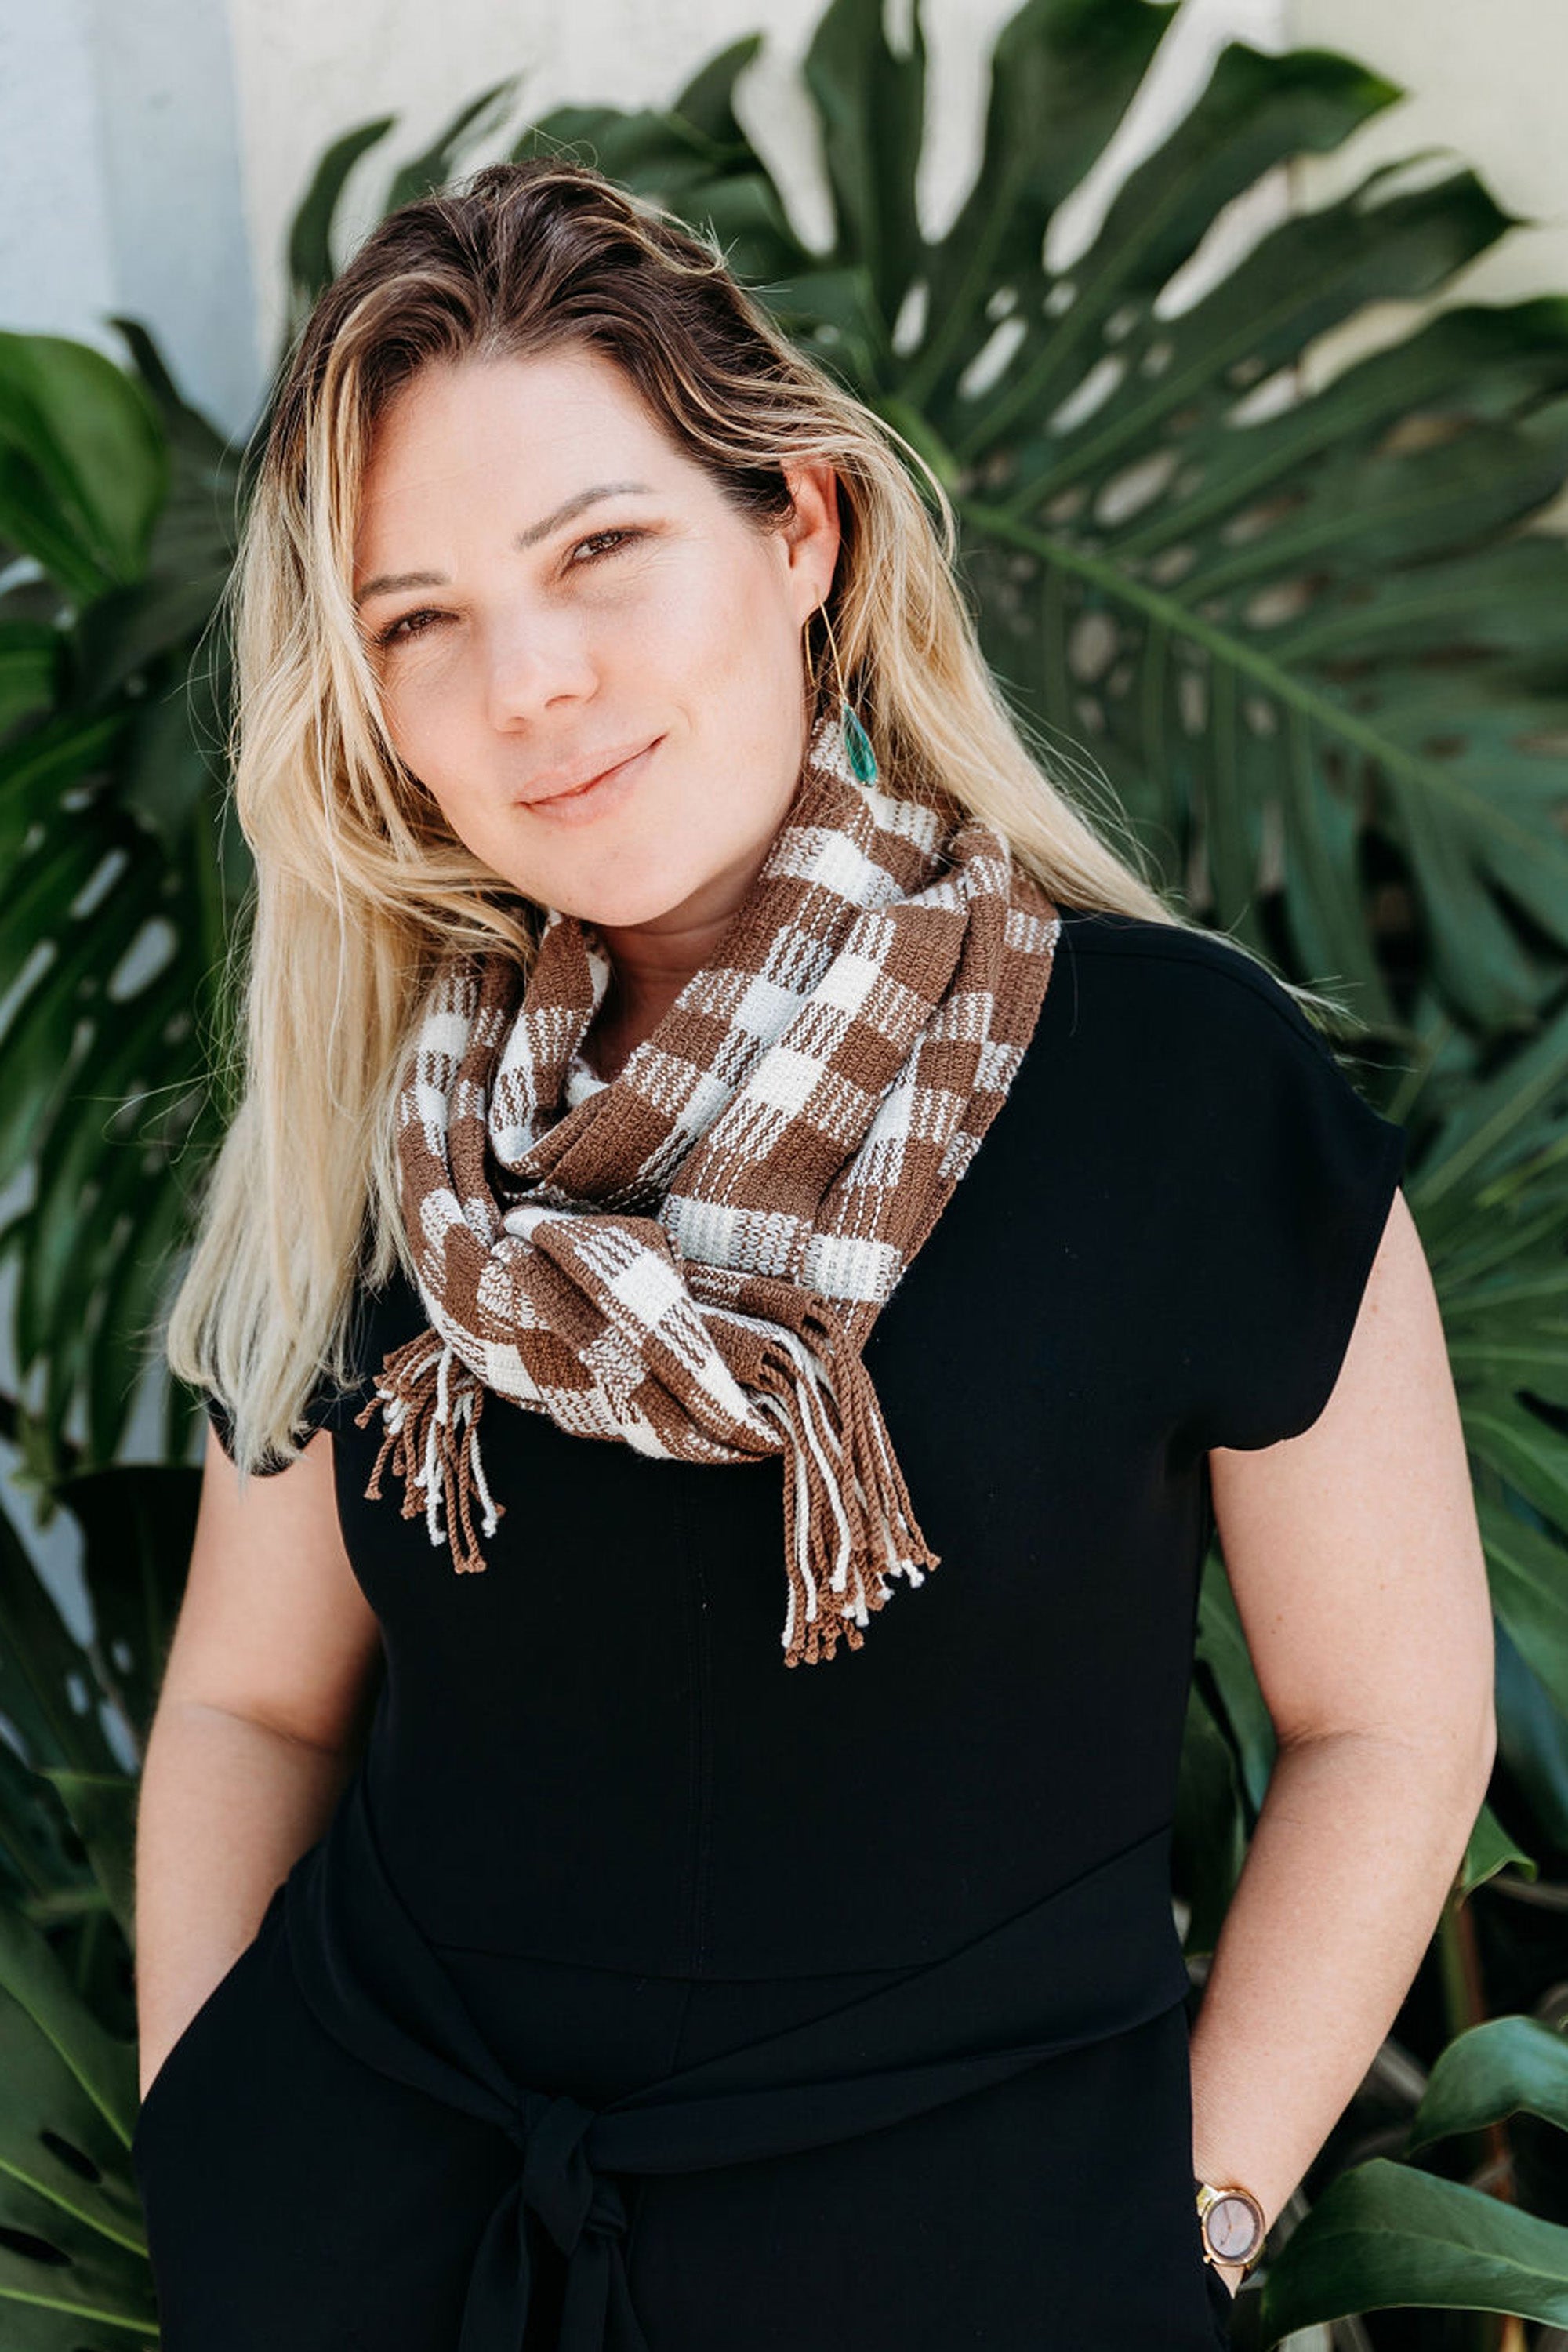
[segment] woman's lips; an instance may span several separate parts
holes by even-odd
[[[661,737],[586,784],[548,798],[524,803],[530,814],[555,824],[568,825],[590,823],[617,804],[636,785]]]

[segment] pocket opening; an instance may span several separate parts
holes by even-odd
[[[195,2009],[165,2053],[138,2105],[131,2145],[133,2153],[142,2140],[146,2117],[158,2105],[172,2072],[176,2071],[195,2035],[233,1982],[244,1964],[258,1950],[266,1931],[280,1913],[284,1887],[280,1885],[274,1892],[255,1931]]]

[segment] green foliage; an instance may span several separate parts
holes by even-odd
[[[1479,1904],[1497,1945],[1568,1836],[1568,871],[1561,539],[1531,526],[1562,487],[1568,447],[1568,303],[1451,307],[1313,389],[1303,357],[1371,302],[1426,299],[1511,226],[1471,172],[1415,187],[1386,165],[1308,217],[1283,218],[1183,302],[1165,291],[1233,201],[1292,156],[1332,152],[1402,94],[1348,58],[1226,47],[1194,106],[1129,177],[1077,259],[1051,261],[1051,218],[1102,153],[1168,26],[1171,0],[1027,0],[996,42],[980,171],[949,228],[928,238],[916,199],[928,89],[919,9],[905,47],[889,45],[878,0],[831,0],[804,64],[833,204],[830,244],[807,247],[734,110],[757,36],[717,55],[664,110],[565,107],[528,126],[512,153],[577,153],[709,232],[784,330],[901,433],[955,502],[963,567],[988,658],[1046,761],[1112,785],[1159,881],[1289,971],[1354,999],[1369,1094],[1411,1130],[1407,1182],[1448,1335],[1499,1622],[1501,1783],[1480,1818],[1430,1957],[1448,2041],[1403,2108],[1400,2160],[1388,2158],[1388,2120],[1346,2118],[1237,2319],[1238,2342],[1400,2304],[1568,2321],[1568,2233],[1468,2177],[1511,2147],[1521,2180],[1563,2183],[1563,2037],[1541,2019],[1477,2014],[1468,1939]],[[132,1777],[119,1760],[149,1719],[190,1536],[189,1400],[148,1360],[194,1181],[226,1119],[230,1034],[217,975],[250,886],[244,844],[222,823],[227,672],[213,619],[244,504],[245,471],[225,437],[184,404],[143,328],[121,320],[130,365],[47,336],[0,339],[0,856],[11,878],[0,948],[0,1181],[35,1180],[0,1240],[17,1269],[15,1351],[35,1397],[0,1402],[42,1508],[71,1510],[82,1528],[96,1633],[79,1644],[0,1518],[0,1706],[26,1753],[0,1741],[0,2221],[65,2260],[0,2252],[5,2342],[55,2352],[147,2333],[151,2305],[128,2173]],[[1217,1555],[1203,1589],[1175,1843],[1194,1955],[1212,1948],[1268,1781],[1273,1733]],[[350,131],[321,158],[289,237],[289,335],[332,270],[342,192],[394,126],[385,117]],[[500,121],[507,83],[482,93],[385,184],[384,210],[445,181]],[[141,1378],[161,1381],[168,1465],[115,1465]]]
[[[110,1727],[136,1753],[153,1709],[193,1535],[198,1475],[185,1466],[123,1466],[61,1476],[55,1495],[77,1521],[94,1631],[85,1644],[68,1628],[7,1518],[0,1512],[0,1711],[25,1744],[27,1761],[0,1739],[0,2342],[21,2352],[133,2352],[157,2334],[143,2223],[128,2156],[138,2099],[131,1967],[135,1778],[119,1766]]]
[[[0,1904],[0,2074],[6,2094],[0,2105],[0,2307],[8,2352],[121,2352],[132,2337],[144,2344],[156,2335],[156,2323],[140,2203],[128,2159],[136,2107],[136,2068],[132,2046],[104,2031],[43,1935],[19,1914]],[[26,2249],[29,2241],[52,2248],[57,2258],[44,2263]]]
[[[1348,2314],[1397,2306],[1515,2314],[1561,2327],[1568,2318],[1568,2231],[1470,2188],[1376,2158],[1336,2177],[1270,2270],[1266,2294],[1265,2340],[1272,2344],[1294,2330]]]

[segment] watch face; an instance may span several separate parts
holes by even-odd
[[[1258,2242],[1257,2216],[1251,2205],[1242,2197],[1224,2191],[1209,2202],[1205,2218],[1207,2235],[1212,2251],[1221,2261],[1235,2262],[1248,2260],[1256,2251]]]

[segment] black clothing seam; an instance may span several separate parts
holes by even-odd
[[[685,1940],[687,1967],[681,1973],[689,1974],[690,1928],[696,1894],[695,1875],[696,1866],[695,1847],[689,1826],[695,1818],[700,1765],[698,1748],[696,1695],[698,1659],[689,1583],[683,1571],[686,1553],[684,1528],[678,1497],[673,1497],[671,1508],[677,1533],[677,1557],[681,1564],[678,1601],[682,1619],[690,1696],[687,1706],[686,1734],[688,1753],[688,1829],[682,1839],[682,1877],[679,1915],[681,1937]]]
[[[554,1954],[521,1951],[512,1948],[491,1948],[426,1937],[435,1952],[541,1962],[544,1965],[687,1984],[698,1982],[707,1985],[802,1983],[861,1975],[889,1976],[916,1973],[944,1955],[924,1951],[911,1958],[806,1971],[772,1971],[719,1975],[705,1971],[696,1978],[689,1971],[658,1969],[643,1962],[623,1967]],[[1148,1824],[1110,1853],[1097,1857],[1066,1880],[1033,1894],[1025,1908],[1066,1891],[1094,1872],[1106,1867],[1160,1832],[1173,1832],[1176,1817],[1171,1813],[1156,1823]],[[994,1917],[975,1929],[966,1942],[993,1931],[1003,1920]]]
[[[710,1606],[699,1548],[692,1546],[691,1555],[696,1610],[694,1652],[697,1668],[694,1689],[699,1763],[697,1778],[698,1808],[694,1826],[694,1874],[691,1956],[691,1975],[706,1975],[706,1958],[710,1948],[713,1899],[712,1854],[714,1801],[713,1703]]]

